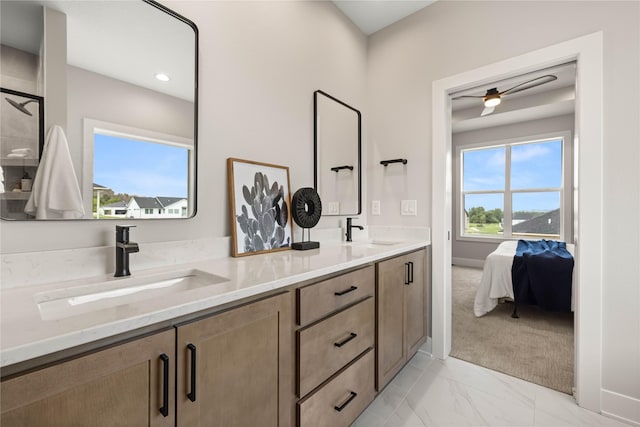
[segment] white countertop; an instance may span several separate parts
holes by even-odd
[[[58,291],[100,282],[121,280],[108,275],[98,276],[94,278],[7,289],[0,293],[0,366],[3,367],[166,321],[250,297],[329,274],[375,262],[379,260],[428,246],[430,242],[423,240],[389,245],[374,245],[363,243],[323,242],[320,249],[301,251],[290,250],[237,258],[222,258],[137,271],[132,264],[132,277],[152,276],[171,271],[181,271],[195,269],[229,279],[222,283],[177,292],[168,297],[158,297],[134,301],[112,307],[55,320],[43,320],[37,303],[41,295],[54,291]]]

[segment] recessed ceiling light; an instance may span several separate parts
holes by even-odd
[[[161,81],[166,82],[170,80],[169,76],[163,73],[159,73],[155,75],[156,79],[157,79]]]

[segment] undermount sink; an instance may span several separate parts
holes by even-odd
[[[388,246],[392,246],[400,243],[402,243],[398,241],[376,240],[369,240],[367,241],[361,241],[345,242],[344,244],[348,246],[360,246],[367,247]]]
[[[229,279],[194,269],[184,271],[164,273],[150,276],[119,278],[37,294],[35,298],[42,320],[48,320],[59,319],[149,299],[164,296],[225,282]]]

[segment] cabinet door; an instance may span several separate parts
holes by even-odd
[[[175,422],[174,401],[174,364],[175,332],[170,330],[139,339],[7,380],[2,382],[0,392],[2,397],[0,425],[4,427],[17,426],[45,426],[49,427],[66,426],[173,426]],[[166,408],[166,417],[161,412],[161,408]]]
[[[290,293],[284,293],[178,327],[177,413],[179,426],[262,426],[288,426],[291,420],[291,393],[292,357],[291,338],[292,318]]]
[[[405,309],[405,336],[406,356],[407,360],[411,358],[425,341],[427,336],[426,309],[426,250],[416,251],[405,256],[405,262],[409,262],[410,283],[404,287]]]
[[[406,360],[404,333],[404,289],[407,276],[407,267],[405,258],[401,256],[377,263],[377,296],[378,300],[377,321],[378,332],[377,351],[377,363],[376,388],[379,392],[387,383],[402,367]]]

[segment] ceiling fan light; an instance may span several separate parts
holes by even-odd
[[[488,108],[497,106],[501,103],[501,99],[499,95],[489,95],[484,98],[484,106]]]

